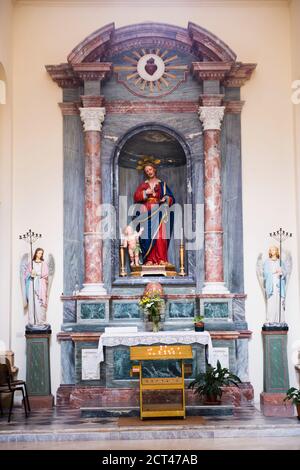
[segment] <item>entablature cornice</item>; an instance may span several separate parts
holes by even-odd
[[[250,78],[257,65],[253,63],[231,62],[226,63],[214,62],[193,62],[191,68],[193,74],[199,81],[212,80],[217,80],[221,82],[225,87],[240,87],[244,85]]]
[[[73,64],[72,67],[76,77],[77,76],[83,81],[101,81],[108,77],[112,70],[112,63],[106,62],[90,62],[92,63],[87,63]]]

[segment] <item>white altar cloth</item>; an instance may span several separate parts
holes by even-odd
[[[157,343],[166,344],[190,344],[197,343],[209,346],[207,349],[208,350],[207,359],[209,364],[211,364],[213,357],[213,349],[211,337],[208,331],[200,332],[195,332],[194,330],[147,332],[142,331],[136,332],[125,332],[121,333],[118,331],[113,333],[111,328],[109,333],[104,333],[100,336],[98,346],[98,352],[97,356],[98,362],[102,362],[104,359],[103,347],[105,346],[112,347],[121,345],[125,346],[150,345]]]

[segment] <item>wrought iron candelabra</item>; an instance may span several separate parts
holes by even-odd
[[[285,240],[292,237],[292,233],[286,231],[281,228],[279,230],[269,233],[270,237],[279,242],[279,257],[280,269],[282,265],[282,245]],[[279,324],[281,321],[281,311],[282,305],[281,301],[282,297],[281,291],[282,279],[282,274],[280,274],[279,279]]]

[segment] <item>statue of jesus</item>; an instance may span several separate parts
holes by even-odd
[[[155,163],[147,162],[144,167],[144,172],[147,179],[139,185],[134,194],[134,202],[142,204],[142,212],[139,217],[139,222],[144,229],[142,238],[140,236],[140,245],[144,264],[149,265],[168,265],[168,247],[173,228],[173,213],[169,216],[169,212],[168,208],[172,206],[175,202],[175,198],[165,182],[160,180],[157,176],[157,169]],[[170,224],[168,233],[166,224]]]

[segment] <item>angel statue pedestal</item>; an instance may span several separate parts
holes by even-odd
[[[28,394],[30,397],[30,404],[32,409],[47,408],[52,408],[54,404],[54,398],[51,392],[50,369],[50,361],[49,346],[51,334],[50,324],[47,331],[34,328],[26,327],[26,381],[28,390]]]
[[[276,416],[289,417],[294,415],[293,405],[288,402],[283,402],[286,392],[289,388],[289,378],[287,352],[287,339],[288,327],[284,324],[264,324],[262,328],[262,333],[264,357],[264,390],[260,396],[260,400],[261,410],[265,416]]]
[[[264,297],[266,309],[266,321],[262,328],[262,333],[264,357],[264,390],[260,395],[261,410],[265,416],[293,416],[293,405],[283,402],[286,392],[289,388],[289,377],[287,353],[287,340],[288,326],[285,320],[285,303],[286,291],[292,268],[292,259],[290,253],[281,249],[281,243],[279,248],[274,245],[269,247],[268,256],[263,262],[263,256],[260,254],[257,261],[257,275]],[[277,233],[281,236],[282,228]]]

